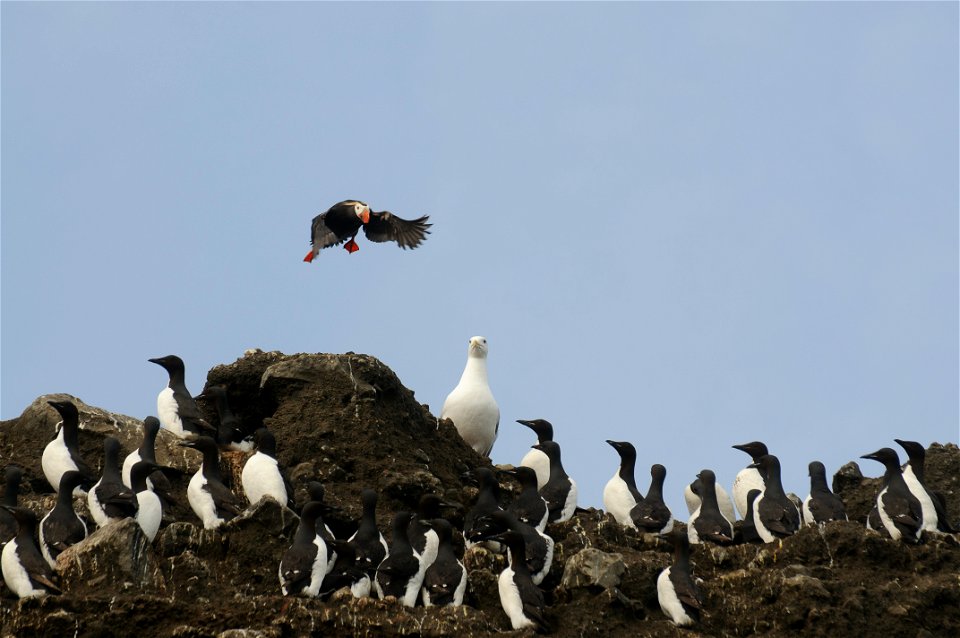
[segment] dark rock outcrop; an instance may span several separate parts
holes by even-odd
[[[620,526],[604,512],[589,509],[547,529],[556,542],[553,566],[543,585],[554,635],[734,636],[757,635],[960,635],[960,543],[955,536],[927,536],[918,547],[892,542],[862,525],[879,485],[878,479],[866,479],[853,462],[835,475],[834,490],[845,500],[852,521],[805,529],[776,545],[694,546],[690,563],[706,600],[702,625],[692,631],[675,628],[659,611],[655,577],[672,561],[672,547],[663,539]],[[0,585],[0,636],[45,635],[118,636],[170,636],[223,638],[358,635],[491,636],[510,631],[509,623],[499,604],[496,580],[506,558],[475,547],[463,556],[470,580],[465,607],[458,609],[406,609],[395,601],[357,600],[342,591],[326,602],[280,596],[276,567],[299,521],[296,512],[266,498],[217,530],[204,530],[185,501],[186,482],[201,460],[195,452],[174,446],[176,439],[163,432],[157,449],[160,462],[168,465],[177,503],[151,545],[131,520],[114,523],[63,554],[64,595],[19,601]],[[449,422],[439,422],[383,363],[368,355],[286,354],[257,352],[209,371],[207,385],[226,385],[230,404],[248,430],[265,424],[276,434],[279,462],[289,469],[298,507],[306,501],[306,484],[317,479],[325,485],[327,503],[339,509],[327,521],[339,537],[350,535],[360,514],[360,491],[368,486],[379,490],[378,523],[386,532],[393,511],[414,508],[423,491],[435,492],[463,506],[444,513],[458,527],[477,490],[461,481],[463,471],[490,463],[465,445]],[[50,395],[37,399],[19,418],[0,423],[0,458],[25,468],[22,502],[39,513],[52,506],[52,492],[40,469],[40,453],[53,435],[57,414],[45,404]],[[80,434],[81,451],[95,468],[100,466],[103,436],[117,436],[126,452],[139,445],[140,421],[77,402],[85,425]],[[956,445],[933,444],[927,451],[927,479],[933,490],[944,493],[953,522],[960,520],[960,452]],[[222,459],[224,475],[233,477],[236,492],[244,453],[228,453]],[[210,424],[217,424],[216,406],[201,399],[200,406]],[[504,480],[506,498],[517,487]]]

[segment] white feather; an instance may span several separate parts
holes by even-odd
[[[203,523],[205,529],[215,529],[224,522],[218,515],[215,503],[211,494],[204,487],[207,483],[206,479],[203,475],[202,468],[193,475],[188,485],[187,492],[188,500],[194,513],[200,518]]]
[[[489,456],[496,438],[500,415],[498,406],[489,387],[486,362],[487,352],[486,340],[482,337],[473,337],[470,341],[467,362],[458,385],[448,395],[441,410],[440,419],[451,419],[458,432],[465,442],[481,455]]]
[[[568,477],[569,478],[570,486],[565,502],[560,515],[556,522],[564,522],[571,519],[575,511],[577,505],[578,491],[577,485],[573,479]]]
[[[735,478],[732,488],[734,502],[741,518],[746,518],[747,510],[747,496],[750,491],[755,489],[762,492],[765,486],[762,476],[756,468],[747,467],[739,471]]]
[[[535,471],[537,476],[537,485],[538,489],[542,488],[549,479],[550,470],[549,459],[545,453],[537,449],[530,449],[524,456],[520,462],[521,466],[529,467]]]
[[[43,450],[41,458],[41,467],[48,482],[53,488],[55,492],[59,490],[59,483],[63,474],[68,471],[77,471],[78,468],[65,444],[63,427],[59,427],[57,437],[48,443]],[[74,491],[75,495],[84,493],[78,486]]]
[[[6,543],[0,556],[0,570],[7,587],[20,598],[47,595],[47,590],[40,588],[35,588],[31,582],[29,575],[20,562],[17,555],[17,542],[15,538]]]
[[[678,626],[692,625],[695,621],[687,614],[682,605],[669,578],[671,567],[668,567],[661,572],[657,579],[657,588],[658,600],[662,611],[667,616]]]
[[[938,533],[938,516],[934,504],[929,495],[916,476],[911,465],[907,465],[902,471],[902,475],[910,492],[917,498],[921,505],[922,517],[922,530]]]
[[[182,425],[182,421],[178,412],[179,409],[174,396],[174,392],[172,388],[166,387],[158,394],[157,401],[157,410],[158,418],[162,427],[172,432],[179,437],[183,438],[187,434]]]
[[[733,504],[729,495],[721,485],[717,482],[715,489],[718,505],[721,513],[728,521],[732,526],[736,519]],[[685,487],[684,494],[684,499],[690,515],[700,507],[701,499],[694,493],[689,484]]]
[[[88,509],[98,528],[107,525],[111,520],[101,506],[95,494],[102,481],[101,478],[88,493],[87,496]]]
[[[241,481],[246,497],[251,504],[255,504],[264,496],[270,496],[283,506],[287,505],[288,497],[285,485],[276,460],[268,455],[258,451],[248,458],[241,473]]]
[[[536,624],[526,617],[523,612],[523,605],[518,588],[513,580],[514,574],[513,570],[509,566],[501,572],[498,581],[498,590],[502,608],[509,618],[513,629],[521,629],[527,627],[532,627]]]
[[[636,500],[625,481],[620,476],[618,471],[606,484],[603,491],[603,499],[604,509],[613,516],[618,523],[627,527],[636,528],[629,513],[636,504]]]
[[[150,542],[153,542],[158,532],[162,517],[162,506],[159,498],[155,493],[150,490],[145,490],[137,493],[138,509],[136,517],[137,522]]]

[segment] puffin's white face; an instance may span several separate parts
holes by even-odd
[[[472,356],[476,356],[485,358],[487,356],[488,348],[486,338],[481,336],[473,336],[469,342],[469,354]]]
[[[370,212],[369,206],[361,202],[354,202],[354,211],[358,218],[365,224],[369,222]]]

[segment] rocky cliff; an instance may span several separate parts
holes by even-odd
[[[780,545],[696,546],[692,554],[693,571],[707,600],[703,624],[692,630],[677,629],[659,612],[655,576],[671,562],[671,549],[664,540],[621,527],[601,511],[589,510],[547,530],[557,543],[554,565],[543,585],[549,607],[547,615],[555,636],[608,635],[675,636],[679,635],[960,636],[960,544],[954,536],[931,536],[918,546],[907,546],[865,529],[863,521],[879,480],[863,478],[853,463],[834,476],[834,487],[847,503],[852,522],[803,529]],[[175,445],[176,439],[163,431],[158,440],[158,460],[167,466],[177,501],[166,513],[159,535],[151,545],[131,520],[110,524],[59,558],[64,594],[20,601],[0,584],[0,630],[3,636],[181,636],[185,637],[406,635],[487,636],[510,632],[510,624],[499,606],[496,579],[505,559],[481,549],[471,549],[463,559],[470,573],[466,606],[456,609],[406,609],[391,601],[356,600],[343,591],[326,602],[280,596],[277,565],[297,523],[296,513],[267,500],[215,531],[204,531],[186,502],[185,487],[200,455]],[[377,517],[384,532],[394,511],[414,508],[421,493],[431,492],[465,505],[448,516],[457,527],[477,491],[460,478],[465,471],[489,463],[466,446],[448,422],[439,423],[383,363],[367,355],[253,353],[209,371],[207,385],[226,385],[232,407],[250,427],[264,424],[277,435],[279,462],[289,469],[299,504],[306,500],[305,486],[311,479],[324,482],[327,502],[342,509],[329,523],[338,536],[349,536],[360,513],[360,490],[374,486],[381,494]],[[20,502],[41,514],[53,506],[53,494],[40,469],[40,456],[59,419],[46,400],[67,395],[39,397],[19,418],[0,423],[0,465],[17,464],[25,471]],[[84,425],[80,433],[81,453],[97,469],[102,462],[102,438],[109,435],[119,438],[127,452],[140,444],[140,421],[77,402]],[[927,453],[927,481],[946,496],[952,521],[960,519],[960,450],[954,445],[932,445]],[[225,473],[236,476],[246,455],[238,452],[223,455]],[[209,422],[217,423],[214,406],[201,403]],[[507,497],[517,487],[504,480]]]

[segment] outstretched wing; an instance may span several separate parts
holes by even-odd
[[[364,233],[370,241],[377,242],[395,241],[403,249],[413,249],[420,245],[430,232],[428,228],[433,225],[427,222],[429,217],[425,216],[412,220],[406,220],[398,217],[387,211],[381,212],[371,212],[369,222],[363,226]]]

